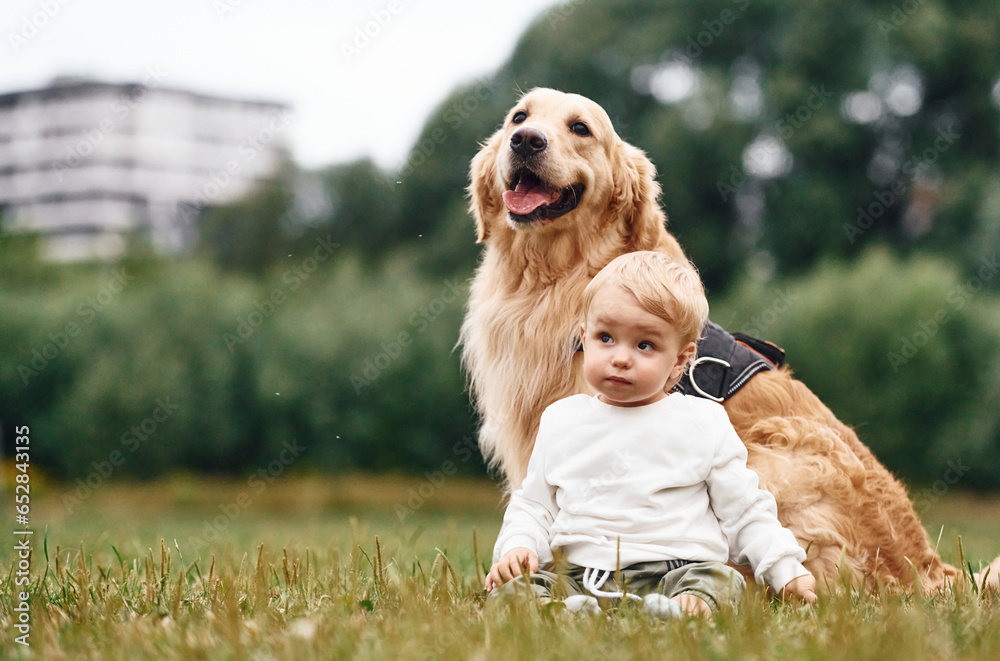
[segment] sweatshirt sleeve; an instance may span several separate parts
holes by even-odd
[[[545,453],[551,416],[543,414],[525,478],[520,489],[513,492],[505,513],[503,523],[494,548],[494,562],[498,561],[508,551],[517,547],[526,547],[535,551],[541,563],[552,561],[550,545],[550,531],[558,509],[555,498],[555,488],[545,480]]]
[[[810,573],[802,564],[806,556],[792,533],[781,525],[777,517],[776,502],[771,493],[760,488],[757,474],[747,467],[747,451],[729,421],[724,409],[719,405],[718,412],[720,419],[714,432],[718,441],[715,458],[707,482],[712,507],[718,518],[729,545],[730,558],[740,564],[748,564],[753,568],[756,582],[765,582],[779,592],[792,578]]]

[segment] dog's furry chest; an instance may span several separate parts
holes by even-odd
[[[495,288],[492,296],[471,300],[466,335],[475,335],[475,341],[465,346],[476,348],[475,356],[466,356],[476,363],[472,372],[474,382],[482,378],[495,382],[497,378],[505,383],[504,392],[522,397],[548,399],[576,389],[577,371],[573,366],[582,315],[581,302],[583,285],[557,283],[553,286],[537,289],[530,297],[518,292],[514,295],[497,295]]]

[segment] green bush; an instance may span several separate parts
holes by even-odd
[[[325,470],[390,469],[413,472],[438,470],[448,460],[464,471],[483,470],[467,448],[474,424],[454,347],[466,297],[464,283],[453,279],[437,281],[417,278],[410,259],[401,254],[381,271],[364,271],[350,255],[313,250],[297,256],[259,282],[224,274],[202,261],[134,263],[113,267],[45,267],[42,277],[23,282],[0,276],[0,418],[9,434],[13,425],[31,425],[34,463],[60,476],[70,479],[109,472],[144,477],[178,470],[239,473],[283,470],[293,461]]]
[[[229,321],[251,297],[252,285],[232,278],[221,282],[213,269],[199,262],[146,268],[123,265],[107,269],[68,267],[66,281],[56,288],[3,293],[3,310],[15,310],[0,327],[0,333],[13,335],[12,342],[5,341],[2,359],[4,418],[31,425],[36,461],[63,475],[88,474],[111,464],[116,471],[141,476],[155,475],[184,466],[208,471],[239,467],[240,446],[248,432],[243,409],[252,409],[254,402],[246,400],[246,375],[238,356],[228,355],[221,339]]]
[[[475,424],[455,347],[467,292],[463,278],[420,275],[418,256],[399,249],[375,267],[338,248],[326,253],[318,249],[295,253],[259,280],[224,273],[199,258],[172,262],[149,258],[112,266],[39,266],[0,274],[0,415],[8,439],[15,423],[31,425],[34,463],[60,477],[74,479],[107,473],[144,477],[177,471],[244,474],[283,471],[294,461],[296,469],[424,472],[483,470],[473,441]],[[992,459],[1000,445],[1000,306],[975,278],[938,259],[919,257],[903,260],[876,248],[851,265],[826,261],[804,278],[767,283],[742,280],[713,305],[712,318],[726,327],[780,343],[794,372],[858,434],[891,470],[912,483],[933,483],[961,465],[961,487],[1000,488],[1000,464]]]
[[[465,283],[457,278],[428,279],[417,276],[411,259],[400,253],[379,270],[364,269],[351,258],[330,266],[333,272],[300,293],[289,291],[289,299],[270,325],[262,329],[252,348],[258,366],[257,395],[272,439],[295,437],[310,445],[309,454],[317,464],[327,467],[347,466],[373,470],[432,470],[449,461],[478,466],[465,451],[455,452],[454,445],[473,436],[473,415],[469,407],[457,352],[453,352],[467,296]],[[272,278],[271,291],[290,287],[289,268]]]
[[[787,351],[787,364],[842,420],[855,427],[861,438],[890,469],[910,482],[928,483],[944,479],[954,480],[954,468],[961,465],[961,487],[1000,488],[1000,464],[995,459],[1000,442],[1000,308],[985,286],[998,275],[986,261],[979,273],[963,274],[947,262],[932,257],[899,258],[877,247],[852,263],[824,262],[804,278],[763,284],[746,280],[713,305],[712,318],[730,329],[774,341]]]

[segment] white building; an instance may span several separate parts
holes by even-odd
[[[35,231],[45,236],[45,255],[55,260],[104,259],[120,255],[131,241],[150,242],[159,252],[180,252],[192,244],[198,210],[204,205],[229,203],[244,195],[258,182],[274,174],[287,157],[291,111],[282,104],[219,98],[161,87],[154,71],[140,84],[117,84],[61,79],[46,88],[0,95],[0,207],[5,231]]]

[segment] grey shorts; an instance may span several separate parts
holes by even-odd
[[[720,562],[690,562],[677,567],[677,562],[658,561],[634,564],[621,570],[618,575],[612,574],[600,588],[604,592],[623,591],[641,596],[656,592],[672,598],[681,594],[690,594],[702,598],[715,613],[721,608],[736,608],[746,587],[744,577],[734,569]],[[528,577],[527,585],[539,600],[560,600],[573,595],[590,594],[583,586],[584,567],[567,564],[560,572],[550,562]],[[495,588],[488,595],[486,607],[493,608],[525,592],[525,577],[521,576]]]

